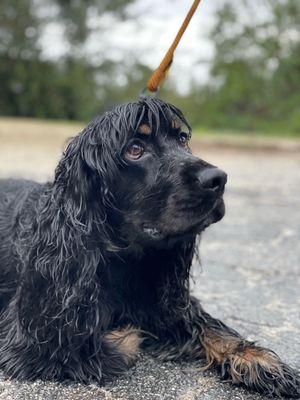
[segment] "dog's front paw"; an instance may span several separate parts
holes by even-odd
[[[242,384],[261,393],[270,397],[282,397],[300,399],[300,377],[292,368],[282,362],[275,353],[267,349],[261,348],[254,346],[247,346],[241,350],[229,355],[222,365],[222,377],[231,381],[235,384]]]

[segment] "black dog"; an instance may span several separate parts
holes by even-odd
[[[217,367],[222,377],[269,395],[288,396],[296,398],[300,395],[299,379],[294,371],[280,360],[272,351],[259,347],[241,338],[239,334],[203,311],[198,301],[189,294],[189,272],[195,249],[195,239],[207,226],[221,219],[224,214],[223,194],[227,176],[224,172],[192,155],[188,146],[190,129],[180,110],[159,100],[147,98],[135,103],[122,105],[93,122],[79,135],[70,142],[56,170],[54,182],[42,185],[34,182],[9,180],[0,183],[0,366],[8,376],[20,379],[74,380],[84,382],[95,380],[101,383],[127,369],[135,360],[140,348],[145,348],[162,359],[174,360],[181,359],[189,360],[204,359],[208,367]]]

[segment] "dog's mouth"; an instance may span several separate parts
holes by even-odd
[[[150,238],[155,241],[163,240],[167,238],[176,237],[189,236],[198,234],[202,232],[209,226],[221,220],[225,214],[225,206],[223,201],[221,197],[214,205],[201,219],[196,222],[191,224],[191,226],[183,231],[173,232],[171,234],[164,231],[154,224],[148,223],[142,223],[142,231],[146,237]]]
[[[150,237],[155,240],[159,240],[163,238],[164,236],[161,230],[158,229],[150,224],[146,223],[145,223],[142,225],[142,229],[143,233],[149,237]]]

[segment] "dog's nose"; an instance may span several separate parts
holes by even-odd
[[[210,189],[216,191],[223,191],[226,183],[227,181],[227,174],[220,169],[215,167],[216,168],[207,168],[203,170],[198,173],[198,180],[199,180],[202,187],[206,189]]]

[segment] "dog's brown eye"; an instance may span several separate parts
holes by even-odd
[[[144,148],[141,144],[137,143],[133,143],[126,151],[125,154],[125,158],[132,160],[136,160],[140,158],[143,154],[144,152]]]
[[[185,132],[180,132],[179,137],[179,141],[182,146],[187,146],[189,141],[189,135]]]

